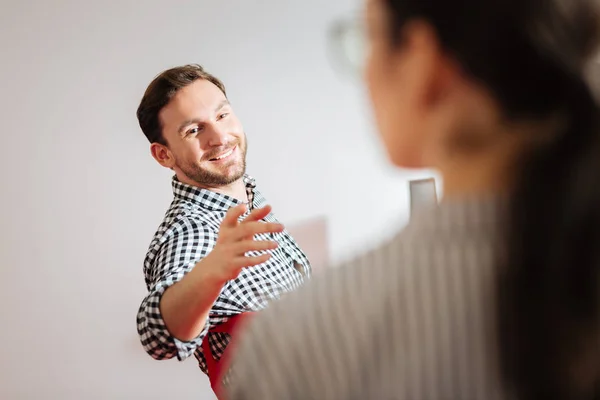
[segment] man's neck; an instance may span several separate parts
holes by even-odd
[[[248,201],[248,196],[245,183],[244,182],[243,177],[229,185],[213,188],[205,188],[207,189],[225,195],[232,197],[242,202],[247,203]]]
[[[246,190],[246,186],[243,177],[228,185],[212,187],[212,186],[198,184],[198,183],[191,180],[186,177],[177,178],[183,183],[203,189],[209,190],[214,192],[232,197],[242,202],[247,203],[248,201],[248,195]]]

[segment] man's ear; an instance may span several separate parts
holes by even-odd
[[[159,164],[166,168],[172,169],[175,165],[175,159],[172,153],[168,148],[169,147],[159,143],[155,142],[150,145],[150,150],[153,157]]]

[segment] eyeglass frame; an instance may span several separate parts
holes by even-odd
[[[328,53],[332,55],[332,62],[334,69],[338,70],[342,73],[355,76],[361,72],[364,64],[366,54],[361,55],[360,65],[356,65],[356,62],[352,61],[351,57],[348,53],[349,51],[345,45],[346,41],[350,39],[352,33],[358,33],[359,39],[363,41],[366,48],[367,40],[364,24],[359,18],[342,18],[337,20],[333,23],[328,31],[328,41],[329,49]]]

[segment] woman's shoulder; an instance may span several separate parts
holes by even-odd
[[[380,244],[335,266],[329,267],[316,276],[301,290],[290,295],[290,301],[297,302],[299,308],[306,309],[309,304],[322,310],[327,308],[334,314],[351,305],[362,308],[378,307],[380,302],[385,300],[386,293],[396,290],[400,282],[439,268],[451,269],[453,265],[463,265],[473,259],[488,259],[498,243],[498,236],[502,212],[498,202],[490,199],[467,199],[459,201],[453,201],[423,211],[414,216],[408,225]]]

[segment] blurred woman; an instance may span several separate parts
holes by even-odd
[[[368,0],[364,18],[369,46],[365,75],[380,135],[392,163],[399,167],[436,168],[444,179],[444,198],[440,205],[411,219],[409,226],[385,245],[332,272],[258,316],[242,341],[234,368],[239,384],[229,393],[230,399],[588,399],[599,398],[600,366],[599,294],[600,248],[600,132],[598,109],[584,78],[595,52],[599,29],[598,16],[593,0]],[[345,25],[343,32],[356,34],[359,25]]]

